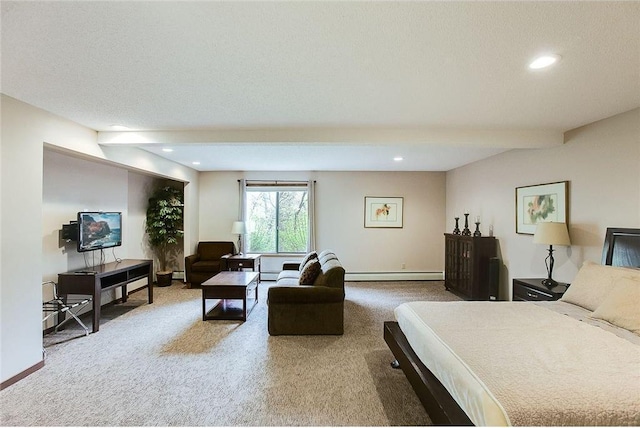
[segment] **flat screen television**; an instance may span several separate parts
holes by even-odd
[[[122,227],[122,212],[79,212],[77,216],[78,224],[78,235],[77,248],[78,252],[82,252],[114,247],[122,245],[121,229]]]

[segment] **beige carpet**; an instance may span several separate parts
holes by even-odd
[[[46,359],[44,368],[0,392],[0,421],[1,425],[92,426],[347,426],[427,425],[431,422],[402,372],[390,368],[389,363],[393,358],[383,339],[383,321],[393,320],[393,309],[402,302],[416,300],[460,300],[444,290],[441,282],[356,282],[346,284],[345,334],[341,336],[269,336],[266,327],[266,283],[260,284],[260,301],[245,323],[229,321],[201,321],[201,291],[176,282],[170,287],[154,289],[154,304],[148,305],[145,300],[146,292],[133,293],[127,303],[104,307],[99,333],[84,337],[75,326],[45,337]]]

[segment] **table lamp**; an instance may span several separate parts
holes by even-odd
[[[553,245],[569,246],[571,244],[566,224],[565,223],[549,222],[538,223],[534,236],[534,243],[549,245],[549,254],[545,259],[545,264],[547,269],[548,275],[547,279],[543,280],[542,284],[548,287],[553,287],[557,285],[557,281],[552,279],[552,273],[554,264],[553,251]]]
[[[238,234],[238,254],[242,255],[241,238],[242,235],[246,233],[246,231],[247,231],[245,222],[241,221],[234,221],[232,227],[231,233],[236,234]]]

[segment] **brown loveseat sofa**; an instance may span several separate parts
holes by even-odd
[[[270,335],[342,335],[344,330],[344,302],[345,298],[344,283],[345,271],[337,257],[332,251],[326,250],[317,255],[316,262],[312,257],[309,263],[319,263],[319,272],[310,285],[300,285],[301,277],[304,273],[304,266],[300,267],[296,264],[287,263],[283,266],[284,270],[279,274],[276,285],[269,288],[267,300],[268,308],[268,330]]]
[[[185,257],[185,281],[190,283],[192,287],[200,287],[203,282],[212,277],[221,271],[227,271],[227,258],[234,254],[235,246],[233,242],[219,241],[204,241],[198,243],[196,254]]]

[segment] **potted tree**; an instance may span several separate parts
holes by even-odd
[[[152,250],[157,258],[159,266],[156,272],[157,286],[166,286],[171,285],[173,273],[169,263],[173,258],[172,254],[178,251],[178,238],[183,237],[183,191],[169,186],[164,186],[157,189],[151,194],[146,214],[146,224],[145,229],[148,236],[148,241]]]

